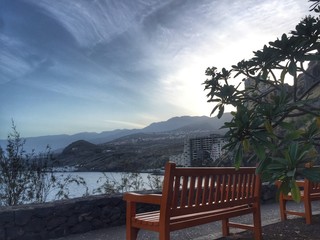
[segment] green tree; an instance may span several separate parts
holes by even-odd
[[[204,83],[207,93],[208,101],[216,104],[211,114],[218,111],[218,117],[222,116],[226,105],[234,106],[236,110],[231,121],[225,123],[224,127],[228,129],[226,136],[229,142],[225,147],[230,154],[230,158],[235,160],[235,166],[239,167],[246,161],[259,164],[257,170],[265,180],[272,182],[280,179],[283,183],[280,190],[286,193],[292,192],[296,201],[300,200],[300,196],[296,182],[298,177],[305,177],[315,181],[320,181],[320,173],[319,168],[305,168],[306,163],[317,161],[318,152],[320,144],[320,52],[320,23],[318,14],[320,10],[319,0],[310,0],[312,4],[310,10],[315,16],[307,16],[298,23],[294,30],[267,44],[261,50],[254,52],[254,56],[248,60],[243,60],[233,66],[229,69],[223,68],[219,71],[214,67],[208,68],[205,74],[209,77]]]

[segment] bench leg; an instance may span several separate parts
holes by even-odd
[[[170,232],[168,231],[160,231],[159,234],[159,240],[170,240]]]
[[[222,234],[224,237],[230,235],[230,230],[228,224],[229,223],[229,219],[223,219],[222,222]]]
[[[262,240],[262,233],[261,218],[261,214],[260,207],[258,207],[253,213],[254,230],[254,239],[257,240]]]
[[[138,235],[138,233],[140,229],[131,227],[129,226],[127,226],[126,231],[126,240],[136,240]]]
[[[287,220],[286,207],[286,200],[283,199],[281,195],[279,201],[280,213],[280,217],[282,221]],[[281,194],[282,196],[282,193]]]
[[[304,199],[305,216],[306,220],[306,224],[311,224],[312,220],[311,221],[312,217],[312,214],[311,203],[308,199]]]

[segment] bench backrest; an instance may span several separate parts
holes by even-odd
[[[311,180],[305,179],[305,189],[309,192],[306,192],[306,194],[319,193],[320,193],[320,183],[309,181]]]
[[[217,167],[177,168],[174,163],[166,163],[165,173],[162,196],[161,211],[165,217],[170,217],[183,214],[189,214],[228,207],[236,206],[244,204],[259,203],[260,199],[260,186],[261,184],[259,176],[255,174],[255,168],[241,168],[237,170],[233,167],[226,168]]]

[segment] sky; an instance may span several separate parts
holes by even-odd
[[[12,119],[21,135],[26,137],[61,134],[73,134],[81,132],[98,132],[120,129],[142,128],[154,122],[164,121],[174,116],[209,116],[214,105],[207,103],[206,93],[202,84],[206,80],[205,71],[207,67],[229,67],[244,59],[250,59],[256,50],[262,49],[263,45],[278,38],[284,33],[289,33],[302,18],[307,15],[310,3],[306,0],[131,0],[0,0],[0,139],[5,139],[11,131]]]

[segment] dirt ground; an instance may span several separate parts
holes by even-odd
[[[309,225],[305,224],[305,219],[301,218],[297,218],[291,219],[273,224],[263,226],[263,239],[266,240],[320,240],[320,215],[314,215],[312,218],[313,223]],[[220,240],[246,240],[253,239],[252,232],[246,232],[239,233],[228,237],[218,239]]]

